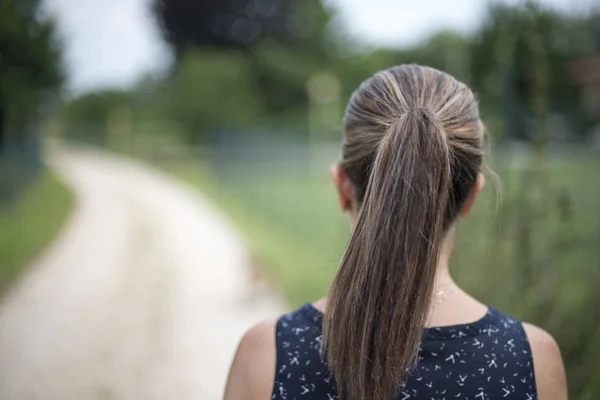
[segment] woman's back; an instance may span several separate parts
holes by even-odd
[[[342,148],[339,162],[332,167],[331,173],[341,210],[350,216],[352,233],[327,297],[317,303],[318,309],[308,305],[274,322],[259,325],[251,330],[242,341],[232,367],[225,399],[328,399],[342,392],[344,400],[435,399],[531,399],[539,397],[543,400],[566,398],[565,374],[558,348],[554,340],[540,329],[509,318],[493,308],[489,309],[456,286],[449,271],[455,225],[468,215],[485,182],[482,172],[484,131],[475,96],[467,86],[441,71],[417,65],[400,65],[377,73],[361,84],[349,101],[344,119]],[[424,339],[422,330],[427,326],[446,326],[427,330]]]
[[[405,385],[397,391],[396,399],[474,399],[478,400],[495,399],[537,399],[532,353],[524,328],[520,321],[510,318],[491,306],[485,316],[470,324],[426,329],[419,352],[417,364],[407,376]],[[276,358],[275,379],[272,395],[272,400],[290,400],[306,398],[325,399],[338,399],[336,385],[321,354],[323,314],[309,303],[299,309],[283,316],[278,320],[276,328]]]

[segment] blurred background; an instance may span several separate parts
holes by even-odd
[[[76,191],[55,168],[44,163],[54,147],[92,148],[120,159],[132,159],[198,189],[227,222],[242,235],[251,255],[249,287],[265,285],[290,308],[325,295],[348,238],[348,223],[338,211],[327,168],[338,159],[341,121],[347,99],[360,82],[379,70],[401,63],[425,64],[449,72],[476,91],[488,135],[487,163],[495,173],[471,217],[460,224],[452,269],[458,282],[482,301],[547,329],[558,341],[565,361],[571,399],[600,399],[600,49],[600,4],[593,0],[406,2],[391,0],[45,0],[0,0],[0,304],[28,273],[33,262],[54,242],[77,208]]]

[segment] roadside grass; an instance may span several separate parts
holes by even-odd
[[[520,268],[535,274],[544,258],[548,258],[558,272],[566,270],[565,264],[578,264],[576,260],[588,260],[587,264],[600,265],[600,253],[592,240],[598,236],[600,227],[600,188],[600,168],[597,161],[566,161],[550,166],[546,173],[548,188],[544,193],[537,193],[525,179],[526,173],[533,174],[529,179],[540,179],[540,175],[519,168],[497,167],[497,171],[503,181],[503,199],[498,203],[495,189],[490,182],[469,218],[459,223],[454,261],[457,278],[463,285],[495,304],[506,306],[505,290],[490,291],[482,282],[501,282],[514,289],[523,274]],[[349,236],[348,223],[338,210],[334,191],[327,174],[308,174],[278,169],[254,171],[245,167],[215,174],[209,167],[198,162],[169,163],[168,169],[185,180],[201,188],[227,213],[249,238],[264,266],[280,286],[290,305],[295,306],[324,294],[332,278]],[[517,237],[521,230],[529,230],[530,250],[523,249]],[[531,266],[523,266],[524,260],[519,260],[519,255],[530,258]],[[574,265],[569,267],[569,273],[587,267]],[[525,204],[522,197],[527,197],[529,202]]]
[[[19,201],[10,205],[0,205],[0,294],[4,292],[8,287],[23,271],[31,260],[35,256],[48,245],[57,234],[67,218],[73,205],[73,197],[71,193],[64,185],[51,171],[44,170],[25,192]]]

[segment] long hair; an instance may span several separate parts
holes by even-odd
[[[341,167],[346,171],[354,188],[356,200],[360,205],[357,221],[329,294],[324,323],[324,349],[341,397],[353,400],[389,400],[400,387],[416,357],[431,303],[436,269],[445,232],[456,218],[478,176],[482,163],[482,144],[483,130],[474,96],[468,87],[447,74],[431,68],[414,65],[401,65],[378,73],[367,80],[352,95],[345,116]]]

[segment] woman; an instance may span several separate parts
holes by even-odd
[[[256,325],[243,338],[232,365],[225,395],[226,400],[345,399],[349,400],[428,399],[566,399],[566,380],[559,349],[553,338],[540,328],[520,322],[484,305],[457,287],[451,277],[448,266],[457,219],[466,217],[483,187],[482,156],[483,129],[474,95],[466,86],[447,74],[431,68],[414,65],[401,65],[378,73],[363,83],[352,96],[345,115],[342,159],[331,171],[342,211],[350,214],[353,232],[328,296],[273,321]]]

